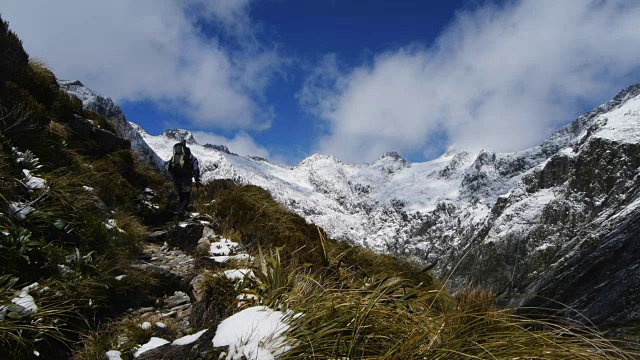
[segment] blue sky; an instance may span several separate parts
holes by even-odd
[[[257,25],[262,28],[258,36],[263,42],[275,42],[286,57],[293,61],[285,67],[284,73],[275,77],[265,92],[266,103],[274,108],[275,117],[268,131],[251,131],[252,138],[282,160],[291,163],[297,162],[314,152],[314,139],[322,130],[318,119],[300,107],[296,96],[306,78],[308,70],[327,54],[336,54],[344,65],[352,67],[371,60],[375,54],[414,43],[430,44],[451,20],[457,9],[474,5],[475,1],[415,1],[351,0],[333,1],[327,0],[313,1],[309,0],[289,1],[258,1],[250,8],[250,16]],[[189,119],[161,111],[151,102],[124,102],[120,105],[129,118],[139,122],[150,133],[159,134],[169,126],[186,127],[195,130],[209,130],[193,128],[189,124]],[[228,39],[217,24],[207,24],[203,30],[208,36],[219,36],[226,46],[235,46],[233,39]],[[215,129],[216,133],[230,138],[235,132]],[[419,154],[406,154],[417,161],[425,159]]]
[[[449,146],[470,150],[514,151],[533,146],[578,115],[610,99],[621,88],[640,81],[640,2],[629,0],[590,1],[578,0],[467,1],[297,0],[115,0],[106,2],[27,0],[0,0],[3,16],[23,40],[27,51],[48,63],[60,78],[78,79],[91,88],[115,99],[128,117],[154,135],[175,127],[191,129],[200,142],[223,143],[238,153],[261,156],[292,165],[315,152],[331,154],[347,162],[370,162],[386,151],[398,151],[410,161],[424,161],[440,155]]]

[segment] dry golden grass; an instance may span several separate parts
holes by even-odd
[[[71,130],[70,130],[68,126],[65,125],[55,121],[51,121],[49,124],[49,130],[51,133],[56,135],[62,139],[65,140],[69,139]]]
[[[135,240],[140,241],[144,240],[149,234],[149,230],[138,218],[123,210],[119,209],[115,211],[114,218],[116,220],[117,226],[125,232],[130,238]]]

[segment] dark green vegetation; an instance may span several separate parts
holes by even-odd
[[[6,22],[0,22],[0,232],[0,358],[31,358],[35,349],[44,359],[68,358],[82,331],[96,328],[105,320],[130,307],[148,302],[155,283],[149,274],[135,272],[128,266],[140,251],[140,246],[148,231],[142,220],[152,217],[155,210],[146,206],[137,196],[148,186],[162,198],[168,185],[163,177],[139,161],[126,142],[114,135],[105,118],[82,109],[81,101],[60,90],[54,75],[39,61],[29,58],[16,35],[9,30]],[[21,288],[37,282],[38,286],[28,292],[38,307],[31,310],[17,296]],[[114,276],[128,274],[126,281],[116,281]]]
[[[139,320],[122,316],[129,307],[151,306],[168,285],[156,274],[131,266],[151,228],[166,225],[169,184],[158,172],[139,162],[127,143],[115,135],[106,118],[83,109],[80,101],[61,91],[53,74],[41,62],[29,59],[16,35],[9,31],[7,23],[0,22],[0,323],[0,359],[34,358],[34,350],[44,359],[104,359],[104,352],[117,346],[119,336],[126,333],[127,341],[119,347],[125,357],[131,356],[133,345],[146,342],[151,336],[174,337],[174,328],[139,328]],[[224,269],[233,269],[236,263],[214,264],[202,258],[198,266],[211,272],[204,276],[202,296],[194,305],[190,320],[196,329],[209,327],[208,340],[219,322],[244,307],[260,304],[305,315],[291,319],[290,344],[296,346],[284,356],[293,359],[496,359],[513,358],[586,359],[633,358],[634,354],[622,351],[594,331],[557,318],[552,321],[533,320],[494,307],[492,294],[468,288],[452,295],[444,285],[431,277],[428,270],[410,262],[376,254],[367,249],[329,240],[323,230],[309,224],[274,201],[267,192],[254,186],[243,186],[222,180],[210,183],[194,194],[196,210],[211,217],[215,232],[242,244],[256,259],[251,265],[255,277],[242,292],[253,297],[238,302],[238,289],[224,277],[215,275]],[[140,195],[148,188],[153,189],[159,209],[148,205]],[[164,355],[191,359],[189,350],[173,348]],[[219,350],[212,349],[205,357],[218,359]],[[31,309],[24,300],[32,297],[38,309]],[[114,276],[128,275],[119,282]]]

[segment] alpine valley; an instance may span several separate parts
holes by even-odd
[[[532,306],[558,309],[573,318],[585,316],[598,325],[614,325],[640,319],[640,84],[627,87],[610,101],[579,117],[538,146],[514,153],[495,153],[488,150],[472,153],[451,148],[437,159],[422,163],[409,163],[396,153],[387,153],[371,164],[346,164],[331,156],[314,154],[293,167],[275,164],[261,158],[239,156],[223,145],[199,144],[188,130],[168,130],[158,136],[152,136],[139,126],[128,121],[112,100],[85,87],[78,81],[60,81],[67,92],[80,98],[85,108],[106,116],[121,137],[129,140],[142,159],[162,169],[176,142],[185,139],[200,162],[203,182],[224,178],[265,188],[279,202],[308,221],[324,228],[333,238],[363,245],[379,251],[417,259],[433,267],[435,272],[452,287],[461,286],[468,280],[481,287],[493,289],[504,304],[522,308]]]

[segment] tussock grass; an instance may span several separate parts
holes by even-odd
[[[237,294],[234,283],[226,277],[216,274],[205,273],[201,289],[202,298],[193,304],[190,320],[193,325],[198,328],[210,327],[214,327],[225,318],[232,314]]]
[[[69,139],[71,135],[71,131],[68,126],[65,125],[61,123],[55,121],[51,121],[49,125],[49,131],[53,134],[59,137],[64,140],[65,140]]]
[[[284,262],[296,261],[300,264],[322,264],[323,253],[321,248],[320,235],[316,226],[309,224],[302,218],[292,213],[276,202],[266,190],[252,185],[237,185],[229,180],[216,180],[200,189],[196,205],[199,212],[213,215],[217,219],[219,233],[233,234],[250,248],[255,250],[259,244],[266,247],[278,247]]]
[[[378,254],[361,247],[333,241],[327,238],[324,232],[310,225],[275,202],[266,191],[252,186],[236,185],[229,181],[215,181],[204,188],[198,200],[199,211],[211,214],[217,219],[221,233],[236,235],[258,257],[252,270],[258,279],[255,289],[244,292],[257,297],[257,301],[247,301],[247,305],[260,303],[285,310],[291,310],[289,343],[295,347],[284,355],[284,359],[632,359],[639,354],[623,350],[603,337],[597,330],[560,318],[543,319],[519,315],[507,309],[495,308],[493,293],[467,287],[452,295],[449,289],[430,275],[430,266],[421,266],[410,261]],[[271,248],[265,254],[260,246]]]
[[[177,327],[172,323],[163,321],[160,317],[154,315],[149,317],[127,317],[115,322],[101,325],[92,331],[88,331],[82,334],[81,340],[76,347],[71,359],[76,360],[104,360],[106,352],[110,350],[117,350],[121,352],[125,358],[131,358],[137,345],[146,343],[152,337],[161,337],[167,339],[175,339],[179,335]],[[144,322],[149,322],[152,326],[148,329],[143,329],[139,326]],[[159,321],[166,325],[163,329],[156,325]]]
[[[596,331],[562,319],[535,320],[492,307],[492,294],[480,291],[472,291],[453,297],[437,286],[418,287],[405,279],[388,277],[374,280],[359,287],[344,287],[324,286],[320,289],[307,293],[301,304],[293,310],[304,315],[291,318],[290,343],[296,346],[284,355],[283,359],[633,359],[635,354],[626,353],[604,338]]]
[[[36,348],[37,343],[44,341],[59,342],[66,342],[71,334],[61,324],[62,319],[68,320],[74,317],[74,309],[63,297],[45,287],[40,287],[28,293],[33,297],[38,309],[32,313],[21,313],[11,305],[4,307],[0,312],[0,357],[5,358],[20,358],[31,354],[32,349]],[[20,290],[16,285],[19,279],[5,275],[0,277],[0,304],[11,304],[11,299],[16,298]]]
[[[115,211],[114,218],[116,220],[117,226],[125,232],[126,236],[132,240],[130,241],[139,241],[145,238],[149,235],[149,230],[138,218],[123,210],[119,209]]]

